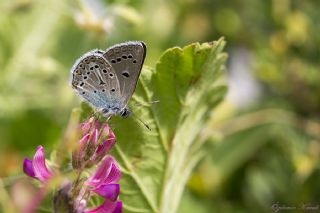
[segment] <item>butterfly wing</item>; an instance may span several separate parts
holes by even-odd
[[[127,104],[135,90],[138,79],[143,65],[146,54],[146,47],[144,43],[138,41],[136,42],[127,42],[115,45],[107,49],[106,52],[103,56],[110,62],[116,74],[119,81],[120,87],[120,92],[122,107],[123,109]]]
[[[109,109],[117,107],[120,108],[122,104],[119,100],[120,98],[120,87],[118,79],[116,74],[113,68],[108,61],[104,58],[102,54],[105,53],[98,50],[93,51],[89,52],[76,61],[76,62],[71,70],[71,82],[72,86],[79,95],[81,97],[94,107],[100,109],[105,108]]]

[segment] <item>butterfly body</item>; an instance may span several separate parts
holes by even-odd
[[[134,92],[146,54],[146,45],[142,42],[127,42],[115,45],[109,48],[105,51],[101,50],[93,50],[85,54],[76,61],[71,70],[71,84],[78,95],[92,106],[99,112],[108,118],[114,115],[119,115],[123,117],[127,117],[130,115],[130,111],[127,106],[129,100]]]

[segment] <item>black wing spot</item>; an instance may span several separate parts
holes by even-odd
[[[128,59],[129,57],[130,59],[134,57],[132,55],[128,55]]]
[[[95,65],[95,68],[99,68],[99,65]]]
[[[116,63],[116,60],[112,59],[111,62],[112,63]]]
[[[105,92],[105,89],[102,89],[102,92]]]
[[[127,71],[123,72],[122,71],[122,75],[127,78],[131,76],[130,75],[129,72],[125,72]]]
[[[115,92],[115,89],[113,88],[112,87],[111,92]]]
[[[109,73],[109,77],[112,78],[113,78],[114,75],[111,73]]]
[[[82,87],[84,84],[84,82],[81,82],[80,86]]]
[[[95,67],[90,67],[90,70],[93,70],[94,68]]]
[[[105,73],[106,75],[107,71],[106,69],[105,69],[103,69],[103,73]]]
[[[87,76],[84,76],[84,79],[87,79]]]
[[[90,75],[90,72],[87,72],[88,75]]]
[[[137,61],[135,60],[133,60],[133,63],[137,63]]]
[[[85,94],[85,92],[82,92],[82,94]]]
[[[97,91],[94,91],[94,93],[97,93]]]
[[[87,65],[89,62],[89,61],[86,57],[86,59],[84,59],[84,61]]]
[[[81,62],[79,65],[80,68],[84,68],[84,66]]]
[[[121,60],[121,58],[117,58],[117,62],[120,62]]]
[[[127,59],[127,56],[125,55],[122,56],[123,59]]]

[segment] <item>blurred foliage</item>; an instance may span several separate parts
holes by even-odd
[[[261,1],[257,0],[232,1],[228,0],[198,0],[176,1],[156,0],[150,1],[106,0],[102,1],[24,0],[0,0],[0,65],[1,69],[0,88],[0,137],[1,141],[0,154],[1,177],[13,176],[21,173],[21,163],[24,156],[30,156],[37,144],[41,144],[53,150],[61,138],[67,123],[71,108],[78,106],[79,102],[68,85],[69,70],[76,58],[90,49],[99,48],[104,49],[113,44],[128,40],[143,40],[148,44],[148,51],[146,64],[153,67],[163,51],[171,46],[184,46],[189,43],[211,41],[224,36],[227,44],[230,91],[224,103],[212,112],[211,126],[202,130],[203,137],[212,138],[205,143],[208,153],[198,166],[189,182],[180,207],[180,212],[226,212],[270,212],[272,204],[299,206],[319,202],[319,148],[320,126],[319,122],[320,92],[319,52],[320,40],[319,27],[320,17],[318,1],[280,0]],[[1,203],[9,203],[9,195],[1,189]],[[11,182],[4,178],[3,185],[7,187]],[[113,123],[117,130],[121,128],[115,119]]]

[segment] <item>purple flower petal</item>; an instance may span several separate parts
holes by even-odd
[[[107,140],[115,140],[115,135],[106,122],[105,125],[104,123],[102,127],[101,136],[102,140],[106,140],[105,139],[107,136]]]
[[[98,139],[99,135],[99,133],[98,129],[95,129],[92,135],[92,138],[93,144],[97,144]]]
[[[95,128],[99,130],[100,130],[102,123],[98,120],[96,120],[95,123]]]
[[[114,183],[118,181],[120,178],[121,177],[121,173],[119,167],[113,157],[109,156],[102,161],[102,162],[97,169],[95,173],[87,182],[87,184],[94,187],[98,187],[102,184]]]
[[[103,181],[104,184],[109,183],[107,184],[111,183],[114,183],[119,181],[121,177],[121,174],[119,166],[115,163],[117,162],[113,162],[111,168],[110,172],[109,173]]]
[[[111,156],[108,156],[108,157],[104,159],[104,161],[100,164],[95,173],[92,177],[91,176],[87,182],[88,184],[89,185],[97,187],[102,182],[106,175],[110,172],[113,159]]]
[[[35,154],[32,162],[35,175],[35,177],[44,182],[48,181],[52,176],[53,175],[48,169],[45,162],[45,155],[44,150],[42,146],[38,146],[37,150]]]
[[[115,143],[115,138],[110,138],[108,139],[100,145],[98,147],[96,153],[97,158],[101,158],[102,159],[110,150],[114,145]]]
[[[109,127],[108,125],[109,131],[109,139],[111,140],[115,140],[116,138],[114,133]]]
[[[106,200],[103,204],[99,206],[95,209],[91,210],[86,210],[85,213],[114,213],[114,211],[118,206],[118,202],[114,202],[108,201]]]
[[[31,160],[27,158],[25,158],[23,164],[23,169],[24,173],[31,177],[35,177],[35,174],[32,163],[32,160]]]
[[[93,126],[94,118],[95,117],[92,117],[88,120],[89,121],[81,124],[81,128],[83,133],[84,134],[88,133],[92,126]]]
[[[106,185],[102,185],[97,188],[93,190],[91,190],[98,194],[102,196],[108,200],[115,201],[116,201],[119,195],[120,189],[120,185],[118,184],[104,184]]]
[[[104,141],[101,144],[100,141],[94,157],[93,160],[95,160],[97,162],[101,161],[101,160],[110,150],[114,145],[116,141],[115,135],[114,134],[109,127],[108,124],[104,124],[103,126],[103,130],[101,134],[101,137],[103,141],[106,135],[108,138]]]
[[[106,137],[110,138],[110,133],[111,131],[109,125],[106,123],[104,123],[101,128],[102,129],[101,134],[103,139]]]
[[[83,163],[83,159],[85,155],[85,151],[87,147],[88,146],[86,146],[90,138],[90,134],[86,134],[86,135],[82,137],[83,138],[79,141],[79,145],[76,148],[72,153],[72,162],[73,168],[77,169],[81,169],[84,165]]]
[[[122,205],[122,201],[118,201],[116,206],[112,213],[122,213],[123,206]]]
[[[88,141],[90,137],[90,136],[89,132],[88,134],[84,135],[82,139],[81,139],[79,143],[81,144],[79,145],[85,145]]]
[[[79,142],[80,143],[78,151],[78,156],[76,157],[80,158],[79,160],[81,161],[85,154],[84,152],[87,146],[86,146],[90,138],[90,134],[89,133],[84,136],[83,137]]]

